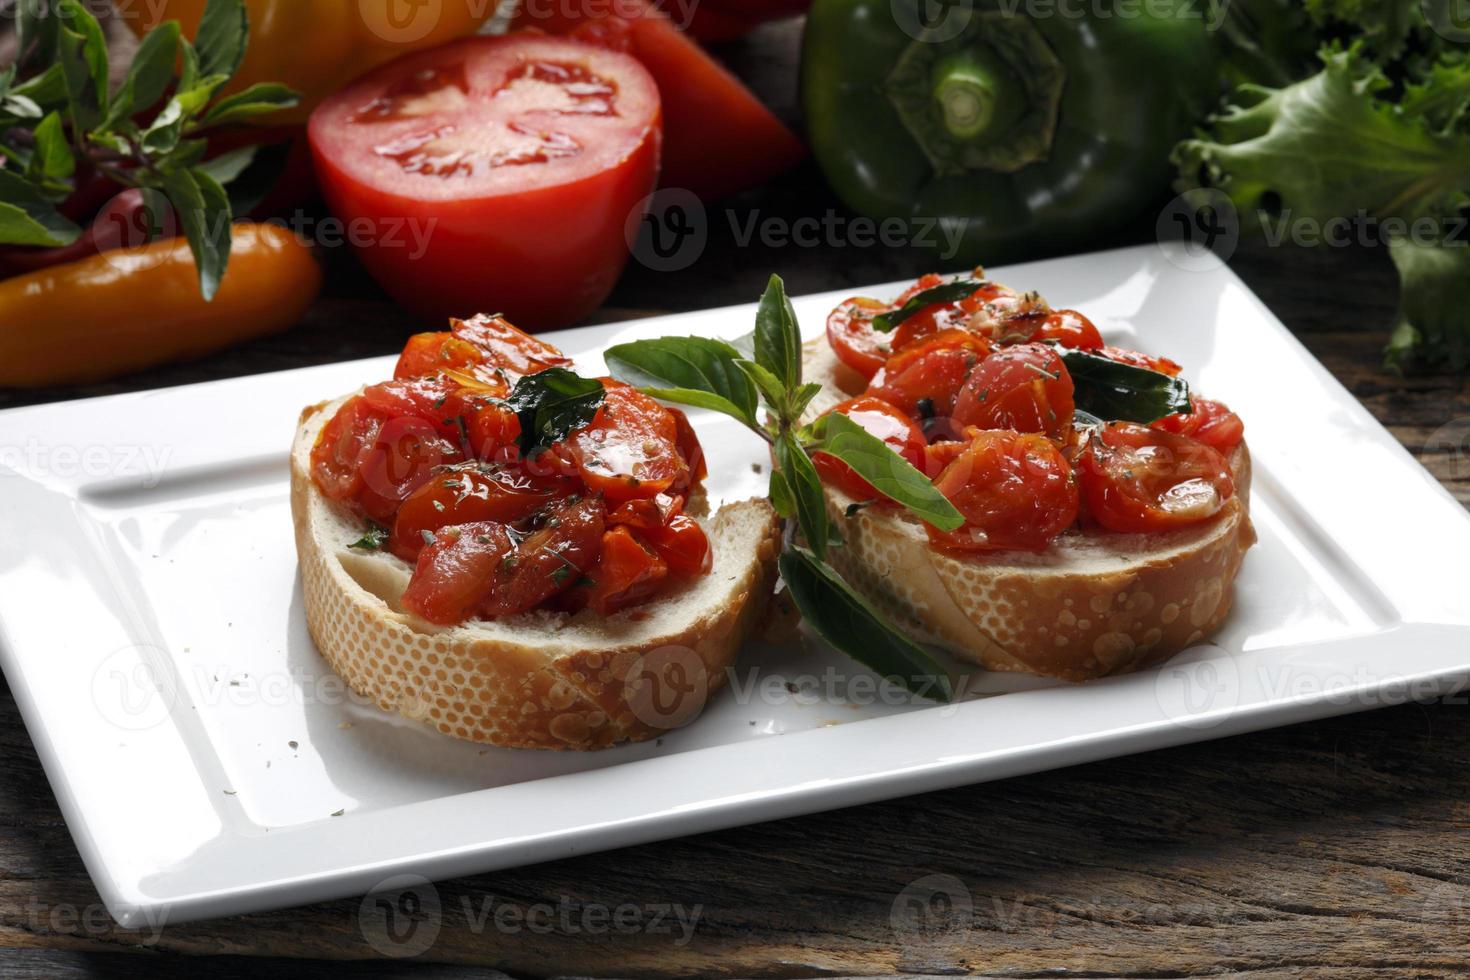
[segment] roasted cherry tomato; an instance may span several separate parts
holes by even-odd
[[[357,495],[358,502],[368,516],[382,523],[390,523],[401,503],[432,477],[437,467],[463,462],[464,456],[460,448],[442,436],[436,426],[424,419],[411,416],[400,416],[384,422],[373,448],[364,458],[360,468],[362,485]]]
[[[657,592],[669,573],[669,566],[663,558],[643,542],[625,525],[616,525],[602,535],[601,560],[591,573],[592,583],[586,597],[587,606],[599,615],[608,615],[647,599]]]
[[[549,509],[539,528],[518,544],[511,555],[497,565],[492,574],[493,588],[480,608],[488,619],[531,610],[573,586],[596,565],[605,525],[604,508],[598,500],[590,499],[568,499]]]
[[[410,612],[438,625],[455,625],[477,616],[481,605],[486,601],[495,583],[494,573],[510,556],[513,550],[512,540],[505,526],[494,522],[464,524],[439,530],[433,543],[424,547],[418,557],[413,576],[402,597],[402,605]]]
[[[1139,352],[1115,347],[1105,346],[1093,352],[1108,359],[1172,376],[1177,376],[1182,370],[1181,365],[1167,358],[1150,356]]]
[[[708,477],[708,465],[697,434],[694,430],[685,412],[675,406],[665,406],[667,411],[673,416],[676,424],[677,436],[676,440],[679,452],[690,468],[690,478],[695,483],[700,483]]]
[[[1115,421],[1096,430],[1077,463],[1089,519],[1110,530],[1131,533],[1165,531],[1198,523],[1217,514],[1234,492],[1234,483],[1229,466],[1222,454],[1195,439],[1133,423]]]
[[[844,402],[832,408],[829,413],[839,413],[845,415],[869,433],[885,442],[901,457],[915,467],[922,468],[926,443],[922,430],[900,410],[882,399],[864,395]],[[822,452],[813,453],[813,461],[820,476],[857,500],[869,500],[882,497],[874,487],[836,457]]]
[[[840,361],[867,379],[871,379],[883,366],[891,351],[891,338],[873,329],[872,324],[873,317],[889,308],[887,304],[871,299],[859,297],[842,302],[827,318],[826,331],[830,345]]]
[[[610,292],[630,255],[624,229],[656,184],[661,138],[661,108],[654,80],[636,58],[569,40],[526,32],[494,37],[473,37],[405,57],[364,75],[323,102],[312,115],[308,133],[322,191],[335,215],[370,234],[355,236],[362,261],[383,287],[406,307],[435,318],[475,310],[499,310],[530,329],[543,330],[571,324],[596,308]]]
[[[1242,420],[1223,403],[1191,395],[1192,413],[1168,416],[1153,423],[1153,427],[1161,430],[1191,437],[1227,455],[1242,442],[1244,429]]]
[[[927,526],[930,538],[938,547],[957,552],[1012,550],[1042,551],[1078,518],[1079,494],[1071,468],[1054,443],[1040,434],[974,429],[962,450],[935,481],[936,488],[947,497],[965,517],[965,524],[957,531],[945,532]]]
[[[628,501],[609,514],[608,524],[627,526],[637,531],[639,539],[652,546],[675,574],[693,576],[707,573],[712,565],[712,554],[707,536],[698,522],[683,513],[684,498],[661,494],[654,498]]]
[[[952,329],[966,329],[976,313],[995,301],[1011,294],[1009,289],[994,283],[984,282],[969,296],[956,301],[933,304],[905,319],[896,329],[892,342],[893,351],[902,351],[940,332]],[[895,300],[892,309],[899,309],[920,292],[945,283],[945,277],[930,274],[924,276]]]
[[[909,415],[924,420],[951,415],[958,394],[972,370],[991,353],[991,346],[983,336],[963,330],[949,328],[893,355],[872,381],[867,394],[880,398]]]
[[[1096,326],[1085,316],[1076,310],[1058,310],[1029,312],[1008,317],[1003,324],[1002,330],[1008,334],[1015,329],[1020,339],[1031,342],[1054,341],[1067,348],[1094,351],[1104,348],[1104,341]]]
[[[392,553],[410,562],[415,561],[425,542],[424,534],[446,526],[488,521],[511,525],[530,517],[552,500],[552,494],[514,467],[492,466],[471,462],[441,471],[407,498],[397,512],[388,546]]]
[[[1073,382],[1061,358],[1051,346],[1042,344],[1023,344],[999,349],[984,360],[973,370],[956,400],[953,416],[959,426],[1043,433],[1054,438],[1062,438],[1071,426],[1074,413]]]
[[[362,488],[362,464],[377,442],[386,417],[374,408],[361,396],[354,396],[346,401],[322,429],[311,455],[313,477],[318,486],[328,498],[341,501],[354,498]]]
[[[640,497],[651,497],[688,483],[690,468],[678,450],[678,424],[673,415],[656,401],[626,384],[609,380],[604,382],[607,394],[592,423],[572,435],[564,442],[586,485],[595,492],[602,493],[613,504]]]
[[[478,377],[478,370],[487,358],[479,347],[448,332],[419,333],[409,339],[395,368],[394,379],[399,380],[436,377],[445,371],[456,371]],[[489,371],[487,379],[495,377]]]
[[[931,481],[937,480],[941,473],[953,462],[968,449],[969,441],[955,440],[932,442],[925,449],[922,470]]]
[[[567,357],[556,347],[525,333],[501,316],[478,315],[468,320],[452,319],[451,323],[453,335],[473,344],[483,352],[489,365],[500,368],[512,375],[520,376],[537,373],[551,367],[572,365],[572,359]]]

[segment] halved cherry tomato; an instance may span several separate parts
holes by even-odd
[[[870,380],[883,366],[891,351],[891,337],[872,329],[872,317],[889,309],[888,305],[873,299],[858,297],[844,301],[829,316],[826,323],[826,334],[833,351],[841,362]]]
[[[946,468],[968,449],[969,441],[949,440],[930,443],[925,449],[922,470],[933,483]]]
[[[441,436],[437,427],[424,419],[411,416],[399,416],[384,423],[371,450],[364,458],[360,468],[362,484],[356,498],[367,515],[380,522],[389,523],[404,500],[432,477],[437,467],[462,462],[465,457],[458,446]]]
[[[825,414],[839,413],[845,415],[869,433],[885,442],[901,457],[915,467],[922,468],[926,443],[922,430],[900,410],[882,399],[865,395],[840,403]],[[828,453],[816,452],[812,458],[819,475],[826,481],[834,484],[849,495],[859,500],[869,500],[882,497],[877,490],[842,461]]]
[[[1176,377],[1182,370],[1182,366],[1168,358],[1151,356],[1135,351],[1109,346],[1105,346],[1092,352],[1107,359]]]
[[[433,544],[424,547],[418,557],[413,575],[402,596],[402,605],[410,612],[438,625],[459,624],[475,616],[495,585],[494,573],[512,553],[513,542],[505,526],[494,522],[478,522],[440,529]]]
[[[1130,533],[1164,531],[1194,524],[1216,515],[1234,493],[1234,482],[1226,459],[1216,450],[1194,439],[1133,423],[1115,421],[1096,430],[1077,464],[1089,518],[1109,530]]]
[[[972,370],[991,353],[991,344],[983,337],[965,330],[947,329],[893,355],[872,381],[867,394],[883,399],[910,416],[923,420],[951,415],[958,394]]]
[[[1002,328],[1007,333],[1014,330],[1021,335],[1021,339],[1030,342],[1055,341],[1068,348],[1095,351],[1104,347],[1104,341],[1096,326],[1084,315],[1074,310],[1064,309],[1023,313],[1006,318]]]
[[[376,410],[361,396],[354,396],[345,402],[323,428],[311,453],[312,472],[315,482],[328,498],[341,501],[354,498],[362,487],[361,465],[375,446],[386,418],[384,414]]]
[[[1191,400],[1193,412],[1167,416],[1152,423],[1153,427],[1161,430],[1191,437],[1225,454],[1235,449],[1243,439],[1244,428],[1243,421],[1223,403],[1192,395]]]
[[[448,332],[419,333],[409,339],[395,367],[394,378],[400,380],[434,377],[447,370],[474,374],[487,358],[480,348]]]
[[[388,546],[392,553],[410,562],[415,561],[424,544],[424,532],[432,532],[446,526],[488,521],[511,525],[533,515],[552,500],[552,495],[515,468],[466,463],[441,471],[407,498],[397,512]]]
[[[806,154],[801,141],[734,75],[679,29],[657,4],[648,0],[532,0],[521,5],[514,26],[536,28],[554,34],[576,33],[576,37],[636,56],[657,82],[663,108],[665,139],[662,166],[662,186],[688,190],[708,201],[758,185],[791,167]]]
[[[892,342],[893,351],[902,351],[940,332],[952,329],[967,329],[971,317],[990,303],[1012,292],[999,284],[982,281],[978,288],[967,297],[956,301],[933,304],[908,317],[897,327]],[[936,274],[927,274],[897,297],[891,309],[899,309],[922,291],[943,284],[947,279]]]
[[[454,336],[471,343],[483,352],[489,364],[517,376],[533,374],[551,367],[572,365],[572,360],[555,346],[525,333],[501,316],[490,316],[481,314],[467,320],[451,319],[451,328]]]
[[[707,573],[712,566],[712,554],[707,536],[698,522],[683,513],[684,498],[661,494],[654,498],[628,501],[609,514],[608,524],[623,525],[638,531],[639,539],[652,546],[675,574],[693,576]]]
[[[605,380],[606,398],[590,424],[570,435],[564,444],[589,489],[603,494],[613,504],[640,497],[652,497],[688,481],[690,469],[678,450],[678,425],[673,415],[655,400],[620,382]]]
[[[674,406],[665,406],[667,411],[674,417],[677,429],[677,444],[679,452],[689,467],[691,481],[696,484],[700,483],[708,477],[708,465],[697,434],[694,430],[685,412]]]
[[[1074,413],[1073,382],[1061,358],[1051,346],[1043,344],[1022,344],[999,349],[984,360],[973,370],[956,400],[953,416],[959,426],[1043,433],[1059,439],[1070,429]]]
[[[509,615],[533,609],[574,585],[596,565],[605,524],[602,502],[590,499],[568,499],[549,509],[540,527],[518,544],[511,555],[494,567],[492,575],[493,587],[480,609],[487,618]]]
[[[624,525],[617,525],[605,532],[602,537],[600,561],[590,575],[593,581],[586,598],[587,605],[599,615],[606,616],[647,599],[657,592],[669,573],[669,567],[665,560],[643,543]]]
[[[1078,518],[1079,494],[1072,470],[1054,443],[1040,434],[1002,430],[971,430],[968,444],[935,481],[936,488],[965,516],[965,524],[956,531],[946,532],[927,526],[931,541],[940,548],[961,552],[1012,550],[1042,551]]]
[[[335,215],[370,234],[358,236],[359,254],[373,276],[402,304],[432,318],[494,309],[535,330],[571,324],[598,306],[610,292],[629,256],[624,226],[656,183],[661,135],[660,99],[653,78],[634,57],[561,38],[521,34],[469,38],[406,57],[370,72],[323,102],[310,119],[309,137],[323,192]]]
[[[454,427],[443,410],[445,399],[459,388],[457,382],[435,375],[384,382],[364,389],[362,396],[373,408],[389,417],[409,416],[431,422],[447,437],[454,433]]]

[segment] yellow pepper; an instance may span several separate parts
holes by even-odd
[[[249,46],[243,65],[226,92],[234,92],[259,82],[280,82],[304,93],[301,106],[263,119],[264,124],[279,125],[304,121],[318,102],[360,74],[404,54],[443,43],[475,31],[496,12],[496,0],[245,0],[250,22]],[[141,35],[166,20],[178,20],[188,37],[194,37],[207,0],[118,0],[120,17]]]
[[[100,381],[143,368],[209,353],[234,343],[284,330],[298,321],[313,303],[322,283],[322,272],[310,249],[291,232],[274,225],[241,223],[233,226],[232,258],[213,302],[202,299],[195,262],[184,239],[170,239],[139,247],[118,249],[0,282],[0,386],[30,387]]]

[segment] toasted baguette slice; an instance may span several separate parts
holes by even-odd
[[[402,610],[400,599],[411,575],[411,566],[392,555],[349,548],[365,533],[361,521],[322,495],[310,475],[310,453],[320,431],[345,399],[305,409],[301,417],[291,456],[292,506],[308,628],[320,652],[354,690],[387,710],[427,723],[447,735],[500,746],[588,750],[651,738],[688,722],[703,708],[707,695],[720,687],[742,642],[760,618],[773,588],[780,539],[777,518],[766,501],[750,501],[727,506],[703,524],[713,546],[713,572],[641,606],[602,619],[588,611],[572,616],[541,611],[442,629]]]
[[[864,508],[847,518],[853,499],[832,486],[825,489],[828,507],[847,544],[828,553],[835,567],[876,605],[917,636],[988,669],[1029,673],[1075,681],[1131,671],[1159,662],[1198,642],[1217,628],[1231,609],[1233,584],[1244,554],[1257,539],[1248,514],[1250,462],[1244,443],[1231,458],[1238,493],[1207,523],[1160,535],[1073,531],[1061,535],[1045,553],[1005,552],[956,558],[931,548],[922,522],[892,508]],[[839,361],[824,338],[804,346],[804,376],[825,386],[809,410],[811,418],[866,388],[866,381]]]

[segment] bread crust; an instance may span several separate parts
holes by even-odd
[[[730,504],[705,523],[715,547],[716,563],[712,574],[637,608],[599,620],[590,611],[571,616],[543,613],[441,629],[395,607],[410,572],[407,564],[389,555],[368,555],[350,550],[354,522],[319,492],[310,474],[310,451],[322,426],[342,402],[307,407],[298,424],[291,460],[291,499],[308,629],[321,654],[354,690],[389,711],[429,724],[446,735],[504,747],[589,750],[653,738],[690,721],[725,682],[727,668],[761,616],[774,584],[780,538],[777,517],[764,500]]]
[[[1249,515],[1250,457],[1244,444],[1230,457],[1238,492],[1215,517],[1194,527],[1160,534],[1118,534],[1100,531],[1068,531],[1044,555],[1009,552],[957,557],[932,549],[921,522],[891,508],[861,508],[849,518],[848,507],[856,501],[832,486],[825,487],[828,509],[846,544],[829,552],[832,563],[866,597],[913,634],[991,670],[1022,672],[1076,681],[1136,670],[1162,661],[1204,639],[1220,626],[1233,604],[1233,584],[1246,552],[1257,540]],[[809,410],[814,416],[867,387],[861,378],[836,360],[824,338],[805,345],[805,376],[825,386]]]

